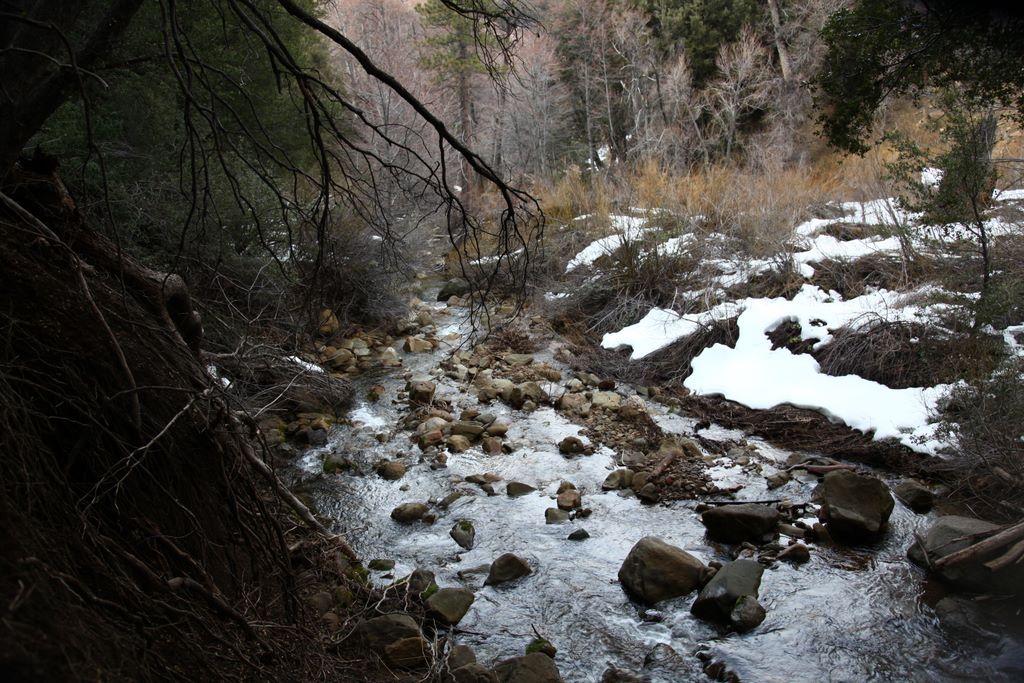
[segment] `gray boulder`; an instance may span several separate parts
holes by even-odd
[[[913,479],[905,479],[894,489],[894,493],[899,500],[916,513],[922,514],[931,510],[934,505],[935,499],[935,495],[933,491],[919,482]]]
[[[908,550],[907,554],[911,561],[930,570],[939,578],[956,587],[973,591],[1024,594],[1024,568],[1021,564],[1013,565],[995,573],[984,565],[1007,551],[1006,547],[973,557],[958,563],[938,568],[933,567],[936,561],[950,554],[963,549],[1000,529],[997,525],[978,519],[952,515],[938,518],[923,536],[923,544],[915,542]]]
[[[766,542],[774,537],[780,516],[778,510],[771,506],[750,503],[737,505],[719,505],[703,513],[700,519],[707,529],[708,536],[716,540],[731,543],[738,543],[746,541],[759,542]]]
[[[616,490],[628,488],[631,486],[634,474],[633,470],[626,468],[621,468],[612,472],[607,476],[602,485],[602,490]]]
[[[436,591],[424,603],[427,615],[435,620],[448,625],[455,625],[465,616],[475,599],[473,592],[463,588],[444,588]]]
[[[625,591],[635,600],[648,605],[690,593],[699,586],[701,577],[705,567],[701,561],[679,548],[668,544],[656,537],[648,536],[637,542],[626,557],[618,572],[618,578]]]
[[[536,652],[522,656],[511,658],[498,663],[494,669],[500,683],[564,683],[553,660],[545,654]]]
[[[463,278],[452,278],[445,283],[440,290],[437,297],[437,301],[446,301],[453,296],[461,297],[470,292],[471,286],[469,282]]]
[[[727,564],[720,568],[700,592],[691,609],[692,614],[702,619],[727,622],[739,599],[745,596],[757,597],[763,571],[762,565],[752,560],[741,559]]]
[[[836,470],[826,474],[820,486],[820,494],[822,505],[819,516],[834,537],[861,538],[876,537],[884,531],[895,503],[887,485],[876,477],[861,475],[848,470]]]
[[[490,566],[485,585],[494,585],[507,582],[512,581],[532,573],[532,570],[526,560],[511,553],[505,553],[497,558]]]
[[[730,625],[738,632],[743,633],[752,630],[762,623],[766,617],[766,611],[754,596],[748,595],[744,595],[738,599],[729,616]]]
[[[363,640],[369,649],[378,653],[383,653],[386,646],[404,639],[420,637],[421,633],[418,625],[409,615],[400,613],[392,613],[362,621],[357,625],[356,632]]]

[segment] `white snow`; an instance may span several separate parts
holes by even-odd
[[[930,187],[936,188],[939,186],[944,175],[944,171],[942,169],[930,167],[922,168],[920,179],[921,184]]]
[[[299,366],[308,372],[321,373],[325,371],[319,366],[308,362],[296,356],[290,356],[285,358],[285,360],[289,361]]]
[[[566,273],[570,272],[581,266],[588,266],[602,256],[612,253],[624,245],[639,238],[647,231],[645,218],[625,215],[613,215],[609,217],[612,228],[617,232],[592,242],[569,261],[566,267]]]

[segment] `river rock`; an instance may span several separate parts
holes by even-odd
[[[731,613],[738,600],[744,596],[757,597],[764,566],[753,560],[742,559],[723,565],[714,576],[700,592],[690,611],[699,618],[718,621],[728,621]]]
[[[417,568],[408,576],[408,587],[410,592],[415,595],[419,595],[436,583],[435,576],[433,572],[427,569],[421,568]]]
[[[560,524],[570,522],[570,516],[567,511],[557,508],[547,508],[545,511],[545,518],[546,524]]]
[[[420,520],[427,514],[429,508],[425,503],[411,502],[399,504],[391,512],[391,518],[397,522],[405,524],[410,524]]]
[[[506,402],[510,401],[512,393],[515,388],[515,384],[510,380],[501,378],[497,379],[480,378],[477,382],[477,394],[480,401],[485,403],[499,398]]]
[[[833,537],[864,538],[876,537],[883,532],[895,504],[887,486],[879,478],[858,474],[848,470],[836,470],[826,474],[820,486],[821,506],[819,517],[827,526]]]
[[[583,393],[565,393],[559,399],[557,406],[559,410],[566,412],[583,416],[587,416],[590,412],[591,404]]]
[[[931,571],[942,580],[956,587],[981,592],[1024,593],[1024,565],[1018,564],[994,573],[984,564],[1007,552],[1007,547],[984,553],[956,564],[935,568],[934,563],[943,557],[967,547],[978,540],[999,530],[999,526],[979,519],[953,515],[938,517],[923,537],[924,548],[916,541],[908,550],[907,555],[915,564],[928,568],[931,563]]]
[[[708,536],[716,540],[731,543],[737,543],[746,541],[765,542],[773,539],[780,516],[777,509],[764,505],[750,503],[737,505],[721,505],[713,507],[702,514],[701,520],[707,529]]]
[[[640,396],[633,395],[626,398],[619,410],[619,416],[621,419],[633,422],[640,420],[647,415],[647,408],[645,402]]]
[[[497,558],[490,566],[485,585],[494,585],[507,582],[512,581],[532,573],[532,570],[526,560],[511,553],[505,553]]]
[[[382,461],[376,466],[376,471],[380,477],[386,480],[399,480],[404,476],[407,470],[406,465],[397,461]]]
[[[432,658],[430,644],[421,636],[416,636],[399,640],[386,645],[383,650],[384,660],[393,666],[405,668],[419,668],[425,666]]]
[[[593,393],[591,401],[593,408],[607,410],[615,411],[619,409],[622,403],[622,397],[616,393],[608,391],[597,391]]]
[[[587,445],[579,438],[575,436],[567,436],[560,441],[558,445],[559,452],[564,455],[575,455],[587,452]]]
[[[536,404],[541,404],[548,400],[548,395],[538,383],[530,381],[515,386],[510,395],[508,401],[513,407],[522,408],[529,400]]]
[[[649,679],[642,677],[613,666],[606,669],[602,674],[599,683],[649,683]]]
[[[433,344],[428,340],[421,337],[414,336],[410,336],[405,338],[403,346],[403,351],[410,353],[421,353],[430,352],[433,348]]]
[[[934,505],[935,499],[935,495],[933,491],[920,482],[913,479],[905,479],[893,490],[897,498],[913,511],[920,514],[926,513],[931,510]]]
[[[574,489],[567,489],[557,495],[557,507],[562,510],[569,511],[582,507],[581,493]]]
[[[471,550],[474,546],[475,542],[475,527],[471,521],[463,519],[455,523],[450,531],[450,537],[461,547],[467,550]]]
[[[433,593],[424,603],[427,615],[435,620],[448,625],[455,625],[465,616],[475,599],[473,592],[463,588],[442,588]]]
[[[505,353],[501,358],[508,364],[514,366],[524,366],[532,364],[534,361],[534,356],[530,354]]]
[[[649,536],[643,538],[634,545],[619,569],[618,578],[624,589],[633,599],[648,605],[689,593],[699,586],[702,573],[706,567],[700,560],[679,548],[668,544],[656,537]]]
[[[508,431],[509,425],[503,422],[497,421],[493,421],[484,430],[487,435],[497,437],[504,436]]]
[[[448,301],[452,296],[461,297],[470,292],[471,286],[469,282],[463,278],[452,278],[445,283],[440,290],[437,297],[437,301]]]
[[[453,453],[460,453],[465,451],[472,447],[472,444],[469,438],[461,434],[453,434],[445,440],[448,450]]]
[[[578,529],[569,534],[566,540],[577,541],[582,541],[590,538],[590,534],[584,529]]]
[[[360,621],[355,630],[373,652],[382,653],[387,645],[404,639],[421,637],[419,626],[409,615],[400,613],[392,613]]]
[[[631,486],[634,475],[633,470],[626,468],[621,468],[612,472],[607,476],[602,485],[602,490],[618,490],[628,488]]]
[[[470,664],[477,664],[477,658],[474,651],[469,646],[463,645],[453,645],[450,649],[446,660],[446,664],[450,671]]]
[[[471,438],[476,438],[481,436],[484,431],[484,426],[477,422],[460,420],[452,423],[450,427],[451,433],[457,435],[462,435]]]
[[[340,324],[339,320],[333,311],[328,308],[320,310],[318,324],[318,335],[325,337],[329,337],[334,335],[340,330]]]
[[[496,673],[480,664],[473,662],[450,670],[451,679],[452,683],[500,683]]]
[[[777,559],[792,562],[796,564],[807,563],[810,559],[810,553],[808,547],[801,543],[796,543],[784,549],[777,557]]]
[[[512,481],[507,484],[506,492],[509,497],[519,497],[536,491],[536,488],[522,482]]]
[[[564,683],[553,660],[548,656],[537,651],[523,656],[511,658],[498,663],[494,669],[500,683]]]
[[[327,455],[323,463],[323,471],[327,474],[333,474],[353,469],[353,464],[350,460],[339,453],[333,452]]]
[[[421,405],[427,405],[432,401],[436,386],[433,382],[427,381],[411,381],[407,386],[410,403]]]
[[[732,626],[737,632],[744,633],[754,629],[764,621],[766,617],[766,611],[756,598],[750,595],[744,595],[738,599],[729,615],[729,621]]]

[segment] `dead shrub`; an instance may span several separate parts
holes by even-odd
[[[896,256],[881,254],[875,254],[851,260],[841,259],[829,259],[813,264],[815,272],[809,282],[826,291],[836,291],[846,299],[863,295],[869,287],[896,290],[921,282],[934,273],[934,264],[926,258],[922,257],[907,261]]]

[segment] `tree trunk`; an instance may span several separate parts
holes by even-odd
[[[782,73],[783,81],[787,83],[792,80],[792,72],[788,50],[785,44],[782,33],[782,26],[778,4],[778,0],[768,0],[770,12],[773,28],[776,48]]]

